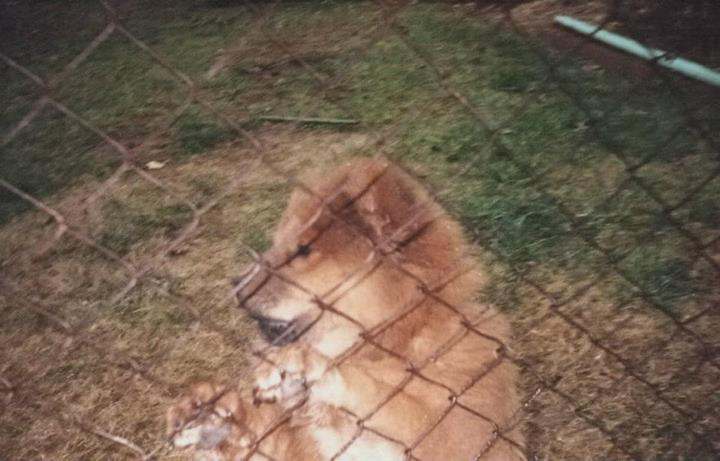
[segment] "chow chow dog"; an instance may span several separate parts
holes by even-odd
[[[516,391],[517,369],[503,355],[510,336],[509,322],[499,311],[473,301],[484,279],[481,268],[474,262],[459,224],[448,216],[415,179],[399,167],[383,159],[356,159],[328,173],[309,175],[292,194],[275,233],[272,246],[235,286],[241,307],[256,321],[267,345],[263,351],[264,360],[255,367],[255,387],[251,390],[230,390],[208,383],[200,383],[168,411],[168,433],[175,446],[187,448],[197,459],[370,460],[468,460],[473,459],[524,460],[522,431],[515,420],[520,406]]]

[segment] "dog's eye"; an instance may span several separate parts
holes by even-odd
[[[311,253],[312,249],[310,245],[308,244],[303,244],[299,245],[296,251],[296,256],[302,257],[306,257]]]

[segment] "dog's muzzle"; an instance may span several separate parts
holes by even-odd
[[[241,308],[246,309],[250,316],[257,322],[264,339],[274,346],[284,346],[296,340],[300,334],[296,322],[278,319],[262,315],[263,308],[274,303],[274,297],[263,296],[257,292],[262,289],[268,291],[267,283],[271,280],[270,273],[260,264],[252,264],[242,276],[232,281],[237,299]]]
[[[296,340],[299,334],[296,328],[296,322],[276,319],[255,314],[251,314],[251,317],[258,322],[258,326],[266,341],[267,341],[274,346],[284,346]]]

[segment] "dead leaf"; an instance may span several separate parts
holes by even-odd
[[[163,168],[167,162],[163,162],[155,161],[154,160],[146,163],[145,167],[149,170],[155,170]]]

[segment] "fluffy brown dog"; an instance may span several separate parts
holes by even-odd
[[[257,321],[266,340],[273,346],[268,354],[269,361],[257,368],[254,400],[265,404],[254,408],[242,402],[250,399],[234,392],[218,394],[212,385],[202,385],[168,412],[168,425],[177,445],[192,445],[202,459],[253,459],[263,453],[275,459],[312,460],[396,460],[412,458],[425,460],[522,459],[523,437],[513,421],[519,406],[515,388],[517,370],[501,355],[510,334],[508,320],[491,308],[472,302],[482,277],[467,254],[467,246],[458,223],[449,218],[414,179],[397,167],[383,160],[361,159],[342,166],[332,173],[303,180],[312,189],[297,188],[276,231],[272,248],[262,256],[264,263],[253,266],[238,288],[241,303]],[[215,409],[197,418],[200,408]]]

